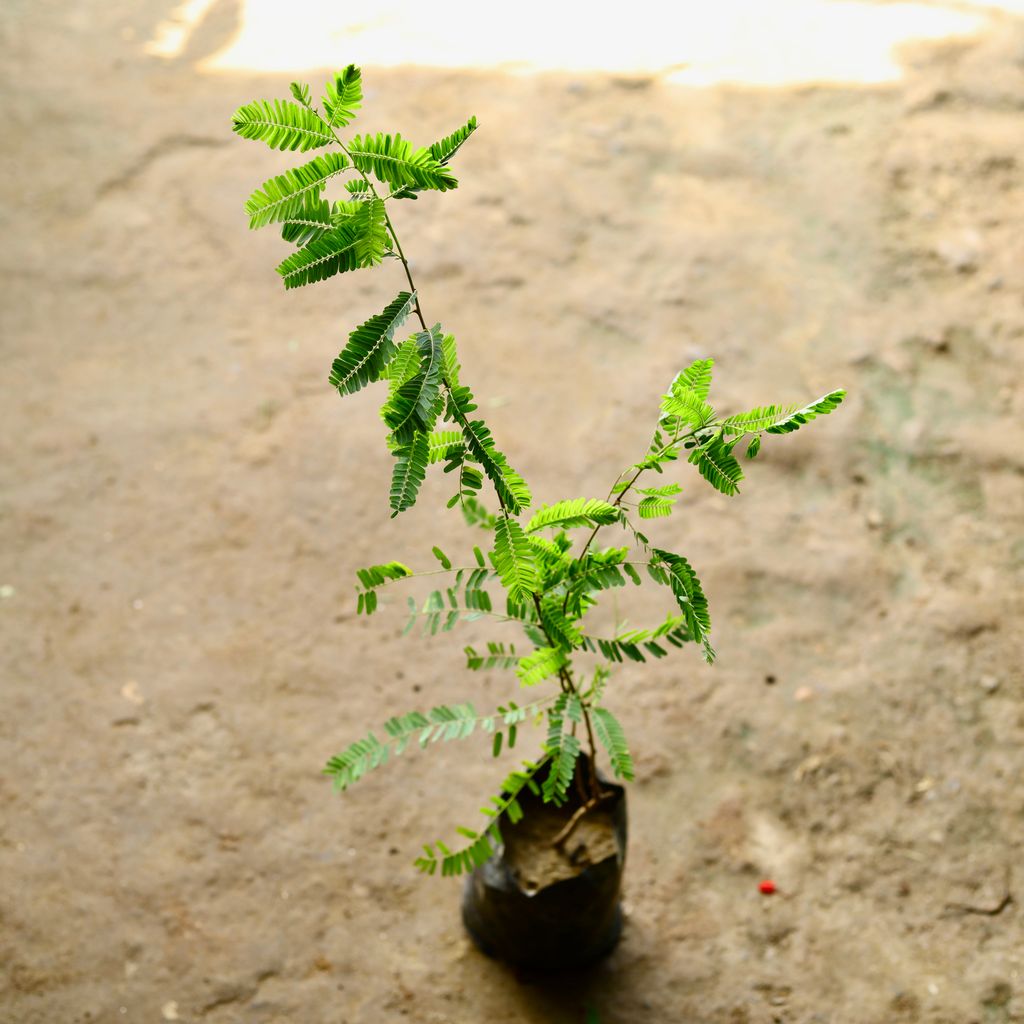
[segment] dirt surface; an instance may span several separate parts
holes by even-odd
[[[404,758],[337,800],[318,773],[325,758],[394,712],[467,697],[483,708],[517,696],[509,676],[467,674],[460,647],[508,635],[474,622],[449,641],[399,637],[404,594],[373,620],[355,618],[353,569],[392,557],[426,567],[431,545],[468,550],[456,516],[439,512],[449,480],[433,480],[414,511],[387,521],[389,464],[372,394],[339,402],[325,375],[348,330],[394,296],[397,268],[285,294],[272,271],[284,244],[271,233],[248,234],[242,200],[291,158],[232,138],[227,120],[238,103],[284,92],[286,78],[198,74],[194,63],[232,31],[230,4],[220,6],[180,60],[161,62],[140,51],[170,4],[12,2],[2,13],[3,343],[1,629],[0,1020],[17,1024],[108,1022],[538,1024],[671,1022],[984,1022],[1024,1021],[1024,680],[1021,673],[1024,481],[1024,30],[1008,17],[990,35],[905,50],[906,78],[894,86],[688,90],[645,79],[368,70],[367,129],[395,129],[429,141],[475,113],[484,127],[459,158],[460,190],[403,208],[398,226],[413,257],[427,315],[453,331],[491,427],[539,499],[599,495],[646,444],[659,395],[677,370],[699,354],[716,357],[718,407],[737,409],[849,387],[849,403],[810,430],[766,444],[739,498],[725,499],[686,473],[683,510],[651,533],[694,561],[710,596],[719,664],[706,668],[695,650],[616,674],[610,696],[634,750],[624,941],[592,974],[548,983],[518,977],[478,954],[460,929],[458,883],[420,878],[410,864],[420,845],[468,823],[508,766],[450,747]]]

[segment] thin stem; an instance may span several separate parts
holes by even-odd
[[[587,704],[579,696],[568,670],[564,670],[566,674],[567,680],[572,690],[579,698],[587,735],[590,756],[588,762],[589,778],[591,791],[594,797],[598,798],[602,793],[596,771],[597,751],[592,726]]]
[[[618,495],[612,504],[616,508],[620,507],[626,495],[635,483],[644,470],[640,467],[626,486]],[[584,545],[583,549],[580,556],[580,561],[585,556],[598,532],[604,524],[598,523],[594,528]],[[620,474],[616,481],[616,485],[622,474]],[[608,496],[611,497],[611,491]]]
[[[718,423],[712,423],[692,430],[680,436],[677,431],[671,440],[654,453],[654,457],[660,456],[676,445],[694,436],[700,431],[714,427]],[[626,485],[619,493],[612,503],[615,508],[620,507],[626,495],[642,474],[648,467],[640,466]],[[593,530],[585,543],[580,555],[580,561],[584,557],[597,534],[604,524],[598,524]],[[614,490],[623,474],[620,473],[608,496],[610,500]]]
[[[408,262],[402,249],[401,244],[387,210],[386,199],[381,197],[368,175],[358,167],[350,152],[338,137],[332,125],[328,124],[335,142],[350,161],[353,167],[360,175],[375,198],[381,201],[386,224],[393,240],[399,257],[403,266],[410,289],[416,296],[414,308],[423,330],[428,330],[419,301],[419,295],[412,277]],[[314,108],[306,104],[310,110]]]
[[[596,797],[601,792],[596,773],[596,748],[588,708],[575,685],[567,665],[559,669],[558,675],[562,691],[574,695],[579,703],[583,717],[588,739],[588,744],[590,752],[589,767],[589,778],[592,794]],[[539,596],[535,592],[532,596],[539,624],[550,646],[556,647],[543,621]]]
[[[408,284],[415,297],[415,303],[414,308],[423,330],[429,331],[420,304],[419,293],[414,282],[408,260],[405,255],[396,231],[385,206],[384,211],[385,221],[395,245],[397,253],[403,267]],[[460,412],[454,403],[448,403],[455,419],[465,431],[469,429],[468,421]],[[507,507],[500,493],[495,488],[495,494],[503,514],[507,517],[508,513]],[[451,391],[451,384],[442,373],[441,382],[446,392],[450,395]],[[364,173],[360,172],[376,197],[380,198],[370,180]]]

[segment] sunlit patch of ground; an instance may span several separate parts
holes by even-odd
[[[228,44],[202,61],[201,69],[287,72],[334,66],[349,61],[371,66],[415,65],[450,68],[495,68],[522,73],[550,70],[656,74],[674,82],[693,85],[736,83],[773,86],[811,82],[880,83],[900,78],[897,49],[905,43],[976,34],[1007,13],[1024,13],[1024,0],[951,0],[883,3],[856,0],[719,0],[711,5],[688,0],[668,6],[661,0],[633,0],[625,13],[619,5],[587,5],[552,4],[549,0],[521,0],[512,8],[496,8],[466,0],[451,0],[440,9],[403,0],[349,6],[326,0],[243,0],[239,31]],[[215,6],[216,0],[186,0],[158,29],[145,48],[153,56],[176,57],[183,53],[193,30]]]

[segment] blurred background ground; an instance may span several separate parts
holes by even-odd
[[[19,1024],[118,1022],[581,1022],[591,1007],[605,1024],[1024,1020],[1021,584],[1024,573],[1024,354],[1024,28],[1011,3],[715,5],[721,20],[685,4],[666,28],[644,8],[522,28],[516,12],[437,11],[429,39],[419,14],[347,14],[307,3],[9,3],[0,14],[3,222],[0,676],[0,1019]],[[431,544],[466,550],[459,522],[436,511],[448,481],[434,481],[412,513],[386,521],[389,463],[370,394],[339,403],[325,375],[348,330],[387,302],[400,284],[394,269],[285,294],[274,275],[281,239],[248,234],[241,204],[253,187],[295,160],[230,135],[233,108],[350,61],[363,62],[368,95],[360,125],[431,141],[476,113],[483,127],[457,159],[461,188],[398,211],[429,316],[453,331],[491,426],[539,499],[600,494],[646,444],[658,397],[676,371],[698,355],[717,359],[719,408],[803,399],[846,385],[849,403],[811,429],[766,445],[739,498],[728,500],[685,474],[683,511],[651,532],[695,562],[710,595],[720,662],[708,669],[693,651],[615,676],[613,700],[636,753],[623,944],[592,974],[552,983],[518,977],[475,953],[459,927],[457,883],[419,878],[410,865],[419,845],[469,820],[506,769],[452,748],[396,763],[336,800],[318,774],[323,760],[390,713],[467,696],[483,707],[516,696],[509,677],[467,675],[459,646],[502,635],[471,623],[454,640],[396,639],[401,611],[355,619],[353,569],[392,557],[425,566]],[[762,876],[777,881],[776,897],[757,894]]]

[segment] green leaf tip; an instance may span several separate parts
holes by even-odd
[[[345,127],[355,118],[355,111],[360,108],[362,99],[361,74],[360,69],[351,63],[342,71],[336,73],[332,79],[327,82],[322,100],[327,116],[327,123],[332,127]]]
[[[476,117],[472,116],[465,125],[458,129],[450,135],[432,144],[429,148],[430,155],[441,165],[446,165],[461,147],[476,130],[478,126]]]
[[[794,411],[784,419],[765,428],[765,433],[780,434],[792,432],[819,416],[829,414],[841,404],[846,394],[845,390],[840,389],[829,393],[812,403]]]

